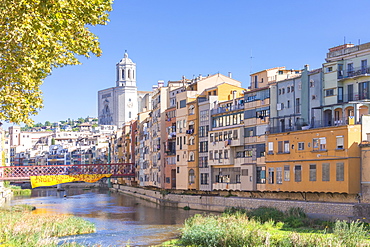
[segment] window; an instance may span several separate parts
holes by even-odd
[[[177,173],[180,173],[180,167],[177,167]]]
[[[313,141],[313,148],[316,149],[319,147],[319,139],[318,138],[314,138]]]
[[[326,137],[321,137],[320,139],[319,137],[320,146],[320,150],[326,150]]]
[[[278,184],[282,184],[282,169],[281,167],[277,167],[276,170],[276,183]]]
[[[289,165],[285,165],[284,168],[284,181],[290,181],[290,167]]]
[[[256,183],[259,184],[265,184],[266,182],[266,167],[257,167],[256,170]]]
[[[199,157],[199,167],[202,168],[207,168],[208,166],[208,157]]]
[[[268,168],[268,180],[269,184],[273,184],[274,182],[274,168]]]
[[[288,99],[287,104],[287,108],[290,108],[290,101]]]
[[[241,175],[240,174],[236,174],[235,181],[237,183],[241,183]]]
[[[213,160],[213,151],[209,151],[209,159],[212,160]]]
[[[344,149],[344,136],[336,136],[336,149]]]
[[[238,139],[238,130],[233,130],[232,134],[233,132],[233,138],[234,140]],[[231,139],[231,136],[229,136],[229,139]],[[228,132],[231,133],[231,132],[232,131]]]
[[[309,179],[309,181],[316,181],[316,164],[310,164]]]
[[[296,98],[295,106],[296,108],[296,113],[300,113],[300,106],[301,106],[300,102],[300,98]]]
[[[287,89],[287,93],[290,93],[290,87],[288,85]]]
[[[250,170],[246,169],[242,169],[241,172],[242,170],[242,176],[248,176],[249,172],[248,171]]]
[[[365,59],[366,60],[361,60],[361,72],[362,74],[367,73],[367,60]]]
[[[190,162],[194,161],[194,153],[192,152],[190,152],[189,156],[189,160]]]
[[[295,181],[296,182],[301,182],[301,165],[295,165],[294,169]]]
[[[336,181],[344,181],[344,163],[337,163],[336,166]]]
[[[229,150],[224,150],[224,158],[227,159],[229,158],[228,151]]]
[[[354,69],[353,64],[354,63],[348,63],[347,66],[347,70],[348,76],[353,76]]]
[[[205,185],[208,184],[208,180],[209,174],[207,173],[203,173],[199,174],[201,175],[201,182],[200,180],[201,184]]]
[[[291,92],[294,92],[294,86],[291,86]]]
[[[278,141],[278,153],[283,153],[283,141]]]
[[[193,169],[190,169],[189,172],[189,184],[191,184],[195,183],[195,174]]]
[[[273,142],[268,142],[268,154],[273,154]]]
[[[284,141],[284,153],[290,153],[289,141]]]
[[[194,105],[191,105],[189,108],[189,115],[194,115],[194,107],[195,109]]]
[[[230,183],[230,175],[223,175],[219,174],[221,175],[216,175],[216,179],[215,181],[219,183]]]
[[[333,68],[331,67],[327,67],[326,71],[327,69],[327,73],[330,72],[334,71],[333,70]]]
[[[326,90],[325,91],[325,96],[327,97],[335,95],[334,94],[334,89],[328,89]]]
[[[298,150],[304,150],[304,142],[299,142],[298,145]]]
[[[280,96],[282,94],[282,90],[280,89],[278,91]]]
[[[186,100],[181,100],[180,103],[180,108],[182,108],[186,107]]]
[[[215,151],[214,152],[214,159],[217,160],[219,159],[218,152],[218,150],[217,150]]]
[[[322,181],[330,181],[330,164],[328,163],[323,163],[322,166]]]

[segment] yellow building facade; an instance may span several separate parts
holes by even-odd
[[[274,134],[268,135],[267,145],[266,168],[266,180],[265,191],[304,192],[324,192],[337,193],[356,194],[360,192],[360,145],[362,137],[362,125],[344,125],[342,126],[314,129]]]

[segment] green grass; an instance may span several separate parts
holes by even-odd
[[[77,217],[65,215],[43,215],[35,214],[31,212],[34,208],[32,206],[22,205],[18,205],[11,208],[5,209],[6,208],[0,209],[0,246],[19,246],[36,247],[47,246],[49,247],[58,246],[58,237],[81,234],[90,233],[95,231],[95,226],[89,222]],[[60,246],[82,246],[75,243],[67,243]]]
[[[188,219],[183,226],[180,239],[175,242],[166,242],[167,246],[250,246],[285,246],[289,247],[298,246],[370,246],[368,227],[363,223],[358,221],[348,223],[344,221],[331,222],[331,223],[309,219],[301,208],[292,208],[285,213],[273,208],[261,208],[251,211],[241,210],[234,208],[230,208],[222,215],[196,215]]]

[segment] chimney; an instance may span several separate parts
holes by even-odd
[[[232,78],[232,73],[230,72],[228,72],[228,77],[231,78]]]

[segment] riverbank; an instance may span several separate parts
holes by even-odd
[[[68,215],[56,214],[51,215],[33,214],[34,207],[27,205],[17,205],[10,208],[0,208],[0,246],[18,246],[39,247],[43,246],[47,247],[60,246],[82,246],[73,243],[59,244],[59,240],[58,237],[81,234],[90,233],[95,231],[94,224],[80,218]]]
[[[159,204],[166,206],[182,208],[187,208],[207,211],[222,212],[228,208],[235,207],[247,209],[247,210],[254,209],[261,207],[270,207],[277,208],[283,211],[287,211],[289,208],[296,207],[302,208],[305,213],[310,217],[331,220],[341,219],[344,220],[353,220],[367,218],[370,214],[370,204],[360,203],[346,203],[324,202],[289,200],[284,200],[253,198],[248,198],[233,196],[221,196],[193,195],[168,193],[167,191],[159,191],[136,187],[114,184],[111,190],[131,195]]]
[[[248,211],[236,209],[230,210],[220,215],[197,215],[187,220],[182,228],[180,239],[169,242],[173,245],[162,245],[165,246],[213,246],[217,247],[228,246],[284,246],[288,247],[301,246],[370,246],[370,241],[368,237],[369,231],[369,225],[359,221],[347,223],[346,221],[329,222],[316,219],[309,219],[300,208],[292,208],[285,213],[273,208],[259,208],[259,209]]]

